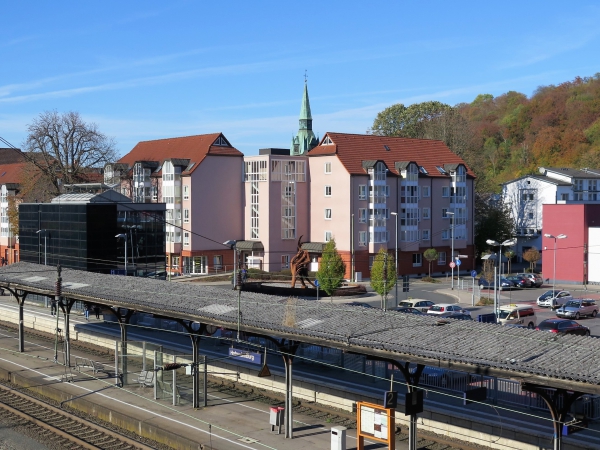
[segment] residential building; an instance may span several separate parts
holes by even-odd
[[[201,135],[140,142],[131,151],[116,162],[105,166],[104,177],[105,183],[137,203],[166,203],[166,253],[170,272],[200,274],[215,273],[225,270],[231,270],[234,264],[233,251],[222,243],[231,240],[242,241],[244,233],[244,209],[243,154],[233,147],[222,133]]]
[[[568,168],[555,168],[539,167],[539,174],[527,175],[503,184],[503,200],[510,209],[512,215],[515,220],[515,231],[517,242],[515,250],[520,261],[524,252],[533,247],[541,251],[542,245],[542,235],[545,230],[543,224],[543,205],[550,204],[565,204],[600,203],[600,171],[585,169],[581,170]]]
[[[150,204],[135,204],[128,198],[110,189],[100,193],[78,193],[64,194],[55,198],[49,203],[20,203],[19,208],[19,226],[20,260],[54,266],[60,263],[63,267],[102,273],[118,273],[139,276],[146,276],[150,274],[165,273],[165,207],[164,203]]]
[[[257,268],[268,271],[277,271],[289,269],[291,259],[297,252],[298,239],[302,238],[302,242],[310,242],[310,210],[308,160],[307,156],[290,156],[290,150],[270,148],[260,150],[258,156],[249,156],[244,158],[244,196],[245,200],[244,215],[244,240],[237,243],[237,249],[240,253],[241,261],[250,268]]]
[[[584,203],[543,204],[544,225],[541,248],[542,257],[543,277],[551,282],[556,278],[556,283],[593,284],[600,285],[600,204]],[[544,236],[547,234],[553,236],[566,235],[566,238],[556,239]]]
[[[0,148],[0,256],[8,264],[19,261],[19,251],[18,236],[11,232],[10,217],[10,208],[14,206],[14,202],[20,190],[20,185],[26,163],[22,155],[20,150],[11,148]]]
[[[354,272],[368,278],[374,258],[381,247],[392,253],[398,244],[398,274],[428,274],[428,262],[423,259],[423,251],[435,247],[440,257],[432,266],[432,273],[449,273],[453,247],[455,256],[465,255],[460,268],[465,271],[474,267],[473,225],[473,185],[474,175],[461,158],[455,154],[441,141],[336,133],[329,132],[323,138],[320,144],[308,153],[310,177],[310,230],[311,241],[326,242],[333,238],[346,264],[348,279]]]

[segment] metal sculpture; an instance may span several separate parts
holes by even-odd
[[[291,287],[294,288],[296,284],[296,279],[299,278],[303,288],[307,288],[305,281],[311,285],[316,288],[312,281],[308,280],[308,272],[310,260],[310,256],[308,251],[302,249],[302,244],[301,240],[303,236],[300,236],[297,247],[298,251],[296,255],[291,259],[290,265],[292,276]]]

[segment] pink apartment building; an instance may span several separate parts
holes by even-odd
[[[127,154],[115,163],[105,165],[104,182],[136,202],[166,202],[166,250],[167,264],[172,273],[190,273],[203,274],[231,270],[234,264],[233,253],[223,242],[230,240],[241,240],[244,230],[243,154],[233,147],[222,133],[202,135],[140,142]]]
[[[348,279],[357,272],[368,278],[373,260],[380,248],[385,248],[393,258],[398,241],[398,271],[399,275],[428,274],[428,264],[422,253],[433,246],[439,253],[439,259],[432,264],[432,273],[450,273],[452,237],[454,237],[454,255],[461,255],[461,271],[474,267],[473,222],[473,171],[441,141],[336,133],[326,133],[319,145],[308,152],[310,179],[310,236],[313,241],[326,242],[334,237],[338,250],[346,263]],[[398,233],[396,241],[396,218]]]

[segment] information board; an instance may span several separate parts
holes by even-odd
[[[390,408],[384,408],[379,405],[363,402],[357,402],[358,443],[357,450],[364,450],[364,437],[381,442],[387,443],[390,450],[395,450],[395,410]]]

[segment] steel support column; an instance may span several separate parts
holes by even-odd
[[[292,371],[293,359],[299,345],[292,341],[288,341],[287,344],[280,346],[280,351],[284,360],[285,370],[285,381],[286,385],[285,404],[285,438],[293,439],[293,373]]]
[[[121,353],[122,357],[121,369],[122,373],[122,386],[126,386],[127,380],[128,367],[127,360],[127,326],[129,325],[131,317],[135,312],[135,310],[117,307],[111,307],[110,310],[116,318],[119,324],[120,328]],[[118,378],[119,374],[118,373],[114,375]]]
[[[522,383],[522,390],[530,391],[541,397],[547,405],[550,411],[553,423],[553,450],[562,450],[562,427],[573,404],[576,400],[584,394],[583,392],[569,391],[562,389],[558,389],[551,391],[547,388],[527,383]],[[562,407],[561,404],[561,397],[562,399]]]
[[[62,311],[64,315],[64,342],[65,366],[70,368],[70,316],[71,310],[74,304],[75,304],[75,300],[68,299],[63,297],[58,303],[58,306]]]
[[[18,304],[19,308],[18,338],[18,344],[19,352],[24,352],[24,302],[27,296],[28,292],[20,290],[16,290],[9,287],[5,287],[4,289],[8,290],[15,298]]]

